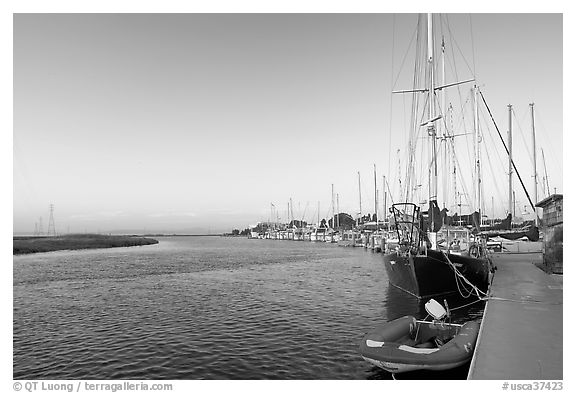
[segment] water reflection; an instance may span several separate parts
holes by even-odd
[[[173,237],[160,239],[159,244],[149,248],[115,249],[49,253],[14,258],[13,315],[13,377],[19,379],[319,379],[390,379],[391,375],[371,365],[362,359],[357,350],[362,335],[380,323],[406,315],[424,317],[424,302],[389,285],[380,254],[326,244],[238,239]],[[457,315],[463,319],[473,314],[462,308]],[[461,303],[449,300],[450,307]]]

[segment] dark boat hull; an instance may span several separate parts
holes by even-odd
[[[440,251],[428,250],[426,255],[409,255],[393,252],[383,254],[384,262],[390,284],[403,290],[419,298],[425,298],[459,292],[466,296],[472,288],[469,284],[463,283],[462,279],[458,280],[454,271],[453,266],[473,285],[481,291],[485,292],[488,288],[491,267],[488,259],[452,254],[445,255]],[[448,262],[447,257],[452,264]]]

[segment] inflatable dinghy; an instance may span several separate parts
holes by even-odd
[[[480,325],[477,321],[470,321],[462,325],[458,324],[446,323],[441,320],[446,314],[441,305],[433,299],[426,304],[427,311],[434,317],[434,321],[417,320],[412,316],[406,316],[383,324],[366,335],[362,340],[359,348],[359,352],[365,360],[391,373],[399,373],[418,370],[445,370],[454,368],[464,364],[470,360],[473,354],[475,347]]]

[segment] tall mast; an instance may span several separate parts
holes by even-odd
[[[477,134],[476,127],[477,129],[476,120],[476,108],[474,88],[470,90],[471,94],[471,102],[473,117],[472,122],[473,120],[473,130],[474,134],[473,143],[473,164],[474,168],[473,177],[473,183],[472,190],[473,204],[472,209],[477,210],[477,194],[476,179],[477,173],[476,169],[477,157]]]
[[[400,149],[397,149],[398,167],[398,172],[399,188],[399,192],[400,200],[402,199],[403,193],[402,187],[401,172],[401,166],[400,153]]]
[[[426,76],[425,80],[426,84],[426,88],[417,88],[409,90],[403,90],[393,91],[393,93],[414,93],[416,92],[427,93],[427,111],[428,119],[424,123],[420,124],[421,127],[426,126],[429,138],[430,157],[431,163],[429,173],[429,202],[430,206],[437,207],[438,187],[438,175],[436,145],[436,138],[437,132],[435,122],[442,118],[442,114],[436,115],[435,110],[434,99],[436,90],[442,90],[445,88],[474,81],[474,79],[451,83],[435,86],[435,73],[433,23],[433,15],[428,13],[426,26],[427,34],[427,59]],[[410,145],[410,152],[406,177],[408,178],[412,171],[413,143],[411,140]],[[407,179],[405,187],[406,200],[408,200],[412,189]],[[431,213],[430,219],[430,223],[434,223],[434,209],[430,209]],[[402,187],[400,173],[399,179],[402,195]],[[419,29],[418,34],[421,34],[423,29]],[[445,106],[442,100],[441,105]]]
[[[387,199],[386,180],[386,176],[383,176],[383,182],[384,198],[383,203],[384,201],[383,208],[383,225],[387,224],[386,223],[387,211]]]
[[[474,115],[475,150],[474,152],[475,166],[475,189],[474,193],[475,197],[475,204],[474,208],[477,210],[480,215],[480,222],[482,221],[481,208],[481,178],[480,155],[480,146],[481,140],[479,128],[478,98],[478,89],[476,84],[473,89]]]
[[[337,192],[336,196],[337,212],[337,227],[340,228],[339,213],[340,213],[339,204],[339,195]]]
[[[335,218],[335,209],[334,192],[334,184],[331,185],[332,191],[332,227],[333,229],[336,227]]]
[[[428,120],[427,128],[431,143],[430,144],[430,149],[432,161],[432,166],[430,176],[429,201],[433,202],[437,201],[437,172],[436,149],[436,130],[434,122],[435,117],[434,112],[434,66],[433,19],[433,15],[429,13],[427,16],[427,33],[428,55],[427,54],[428,72],[429,77],[428,80],[429,84],[428,89]],[[431,209],[430,223],[434,223],[433,209]]]
[[[509,186],[509,214],[513,214],[514,218],[513,199],[513,172],[512,149],[512,105],[508,104],[509,118],[509,124],[508,139],[509,161],[509,180],[508,178]]]
[[[358,179],[359,197],[359,214],[361,218],[362,216],[362,205],[361,188],[361,184],[360,173],[358,170]]]
[[[535,133],[534,110],[534,103],[530,103],[529,106],[530,106],[531,116],[532,131],[533,163],[534,188],[534,203],[538,203],[538,180],[537,173],[536,150],[536,138]],[[538,225],[538,214],[535,208],[535,224]]]
[[[375,207],[374,205],[375,213],[375,220],[377,224],[378,222],[378,198],[377,185],[377,181],[376,166],[374,163],[374,186],[375,194],[374,192],[375,201],[374,199]]]
[[[443,164],[444,168],[443,172],[443,207],[446,208],[446,202],[448,199],[448,190],[447,183],[448,177],[446,173],[448,169],[448,149],[447,128],[444,122],[439,122],[439,130],[443,137],[444,145],[444,149]],[[444,36],[442,36],[441,49],[441,84],[444,85],[446,84],[445,75],[445,47]],[[442,115],[444,113],[446,106],[446,95],[444,89],[440,90],[441,105],[440,109]]]
[[[450,150],[449,148],[451,159],[452,186],[453,190],[453,200],[454,202],[453,207],[455,210],[458,205],[458,200],[456,164],[455,152],[454,143],[454,138],[453,135],[450,139]],[[451,104],[448,109],[449,115],[449,122],[450,126],[448,132],[452,132],[453,128],[453,108]]]

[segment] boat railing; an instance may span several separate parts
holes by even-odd
[[[416,320],[417,324],[425,324],[432,325],[447,326],[456,327],[460,327],[464,326],[462,324],[452,323],[441,321],[436,321],[438,320],[432,321],[420,320]]]
[[[416,205],[412,203],[399,203],[393,205],[390,210],[394,218],[394,227],[398,236],[398,245],[403,246],[414,247],[418,248],[421,240],[420,219],[420,208]]]

